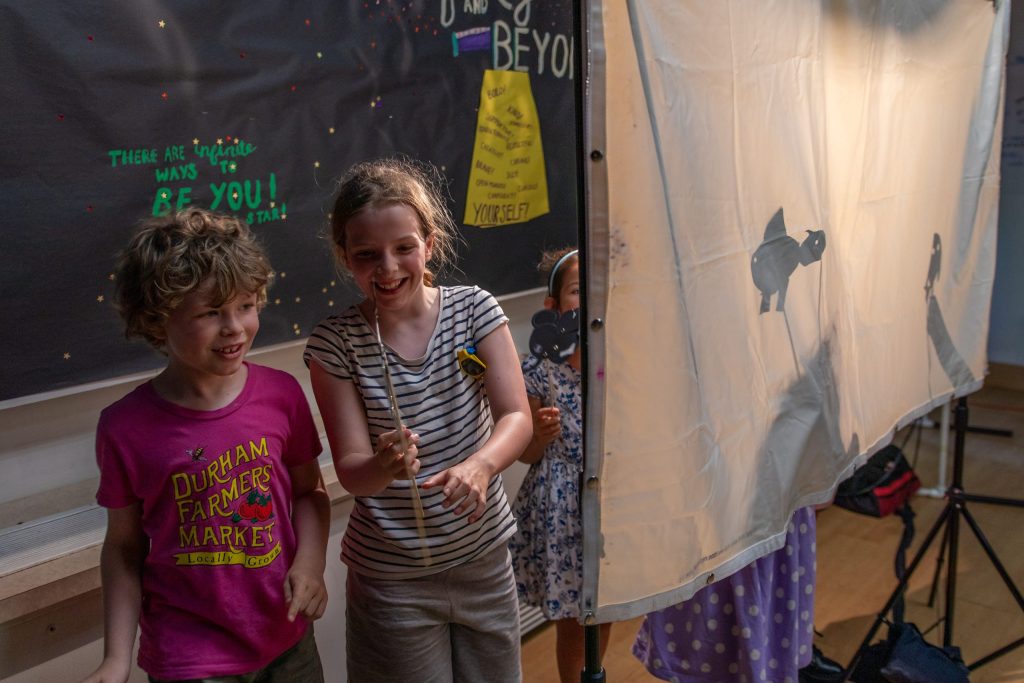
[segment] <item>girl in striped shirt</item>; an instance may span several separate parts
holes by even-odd
[[[518,607],[507,542],[516,529],[499,473],[516,460],[531,438],[532,422],[517,354],[504,314],[493,296],[475,286],[437,286],[427,264],[443,265],[451,260],[456,230],[440,193],[437,171],[408,161],[384,160],[357,164],[342,179],[332,214],[333,253],[364,295],[362,302],[321,322],[308,341],[305,356],[339,481],[356,499],[342,545],[341,559],[347,566],[347,649],[349,681],[520,681]]]

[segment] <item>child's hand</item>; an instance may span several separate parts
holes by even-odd
[[[87,677],[83,679],[81,683],[123,683],[128,680],[130,672],[130,666],[129,662],[105,658],[99,667]]]
[[[395,479],[407,479],[406,462],[414,477],[420,468],[420,462],[417,458],[418,450],[419,436],[413,433],[407,428],[403,427],[406,442],[409,449],[403,454],[399,432],[395,430],[383,433],[378,437],[376,450],[374,454],[381,467]]]
[[[556,407],[548,407],[542,406],[533,412],[533,420],[534,438],[539,445],[546,446],[561,435],[560,410]]]
[[[486,495],[491,476],[490,469],[471,458],[423,481],[422,488],[429,489],[442,486],[445,497],[441,505],[446,508],[457,505],[454,511],[457,516],[469,510],[467,522],[474,522],[482,516],[486,508]]]
[[[284,596],[289,608],[287,617],[289,621],[294,621],[297,615],[301,614],[310,620],[317,620],[324,614],[328,597],[322,571],[318,573],[304,567],[297,561],[289,571],[286,577],[284,585]]]

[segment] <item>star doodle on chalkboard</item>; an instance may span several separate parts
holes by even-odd
[[[320,163],[319,161],[315,161],[313,165],[314,165],[314,168],[318,168],[320,167]]]
[[[280,298],[276,298],[274,301],[275,306],[276,305],[280,305],[281,303],[281,302]]]
[[[192,143],[193,141],[193,145],[198,145],[200,141],[199,140],[198,138],[193,138]]]
[[[105,299],[104,295],[98,295],[96,299],[98,301],[96,302],[102,303]]]
[[[334,127],[330,127],[328,130],[329,134],[333,135],[335,133],[335,129]]]
[[[159,27],[161,28],[165,28],[166,26],[166,21],[162,19],[157,22]]]
[[[63,355],[63,359],[65,360],[69,360],[70,358],[70,353],[68,352],[64,352]]]
[[[223,143],[223,138],[219,138],[216,140],[216,144],[218,145],[222,145]]]
[[[323,58],[323,54],[321,51],[317,51],[316,54],[316,55],[318,59],[322,59]]]
[[[278,273],[279,277],[283,279],[284,278],[287,276],[287,273],[283,271],[282,270],[279,274]]]

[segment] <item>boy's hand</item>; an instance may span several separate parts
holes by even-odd
[[[291,623],[296,617],[300,613],[310,620],[317,620],[324,614],[328,597],[322,571],[318,573],[295,563],[290,569],[284,583],[284,593],[285,599],[289,606],[288,619]]]
[[[444,498],[442,505],[446,508],[457,505],[454,511],[457,516],[469,510],[467,522],[474,522],[482,516],[486,508],[486,498],[488,487],[492,474],[489,468],[471,458],[423,481],[422,488],[427,489],[443,486]]]
[[[401,439],[397,430],[386,432],[379,436],[374,454],[381,467],[390,474],[393,479],[406,479],[406,462],[414,477],[420,468],[420,462],[417,458],[418,451],[419,435],[413,433],[407,428],[403,427],[405,439],[408,449],[403,454]]]
[[[533,412],[533,419],[534,439],[542,446],[546,446],[561,435],[560,410],[556,407],[548,407],[542,406]]]
[[[130,672],[130,664],[127,662],[105,658],[99,667],[87,677],[83,679],[81,683],[123,683],[128,680]]]

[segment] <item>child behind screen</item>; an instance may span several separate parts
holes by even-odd
[[[584,659],[584,628],[579,624],[582,575],[582,530],[579,482],[583,466],[581,384],[581,351],[579,346],[564,362],[530,357],[522,364],[534,426],[534,437],[519,459],[530,466],[513,506],[519,530],[510,542],[519,595],[527,604],[540,608],[547,618],[556,622],[556,653],[560,677],[563,683],[579,681]],[[563,314],[580,307],[579,256],[574,248],[544,253],[538,268],[549,288],[543,306]],[[600,624],[601,656],[607,648],[611,624]]]
[[[322,616],[327,599],[323,576],[330,510],[316,458],[322,448],[304,394],[291,375],[244,361],[256,334],[272,268],[245,222],[198,209],[145,221],[120,257],[116,277],[118,307],[129,337],[142,337],[168,357],[164,371],[101,412],[95,446],[101,475],[97,501],[109,511],[101,559],[105,621],[104,660],[87,681],[125,681],[129,678],[136,628],[141,628],[138,664],[155,681],[196,679],[284,681],[323,681],[311,621]]]

